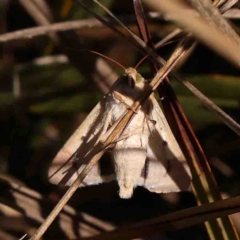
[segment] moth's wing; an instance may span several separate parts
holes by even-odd
[[[147,150],[147,157],[145,167],[140,181],[143,186],[149,190],[156,193],[177,192],[187,190],[189,189],[191,182],[191,174],[185,158],[173,134],[161,109],[155,97],[152,97],[153,108],[150,114],[149,118],[156,121],[155,127],[149,138],[149,144]]]
[[[108,121],[109,114],[111,114],[111,110],[109,104],[107,104],[108,100],[108,96],[101,101],[97,104],[82,123],[73,134],[67,141],[54,158],[49,168],[48,175],[51,183],[58,184],[71,185],[78,175],[82,170],[88,162],[90,160],[83,160],[83,158],[87,152],[91,150],[95,144],[102,134],[104,134],[108,127],[109,122]],[[102,169],[101,161],[93,167],[87,176],[84,180],[83,185],[97,184],[105,181],[109,181],[114,179],[113,170],[112,172],[104,175]],[[110,160],[109,163],[111,165]]]

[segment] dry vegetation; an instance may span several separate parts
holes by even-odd
[[[35,239],[127,239],[203,239],[230,240],[239,239],[240,227],[240,168],[239,159],[240,133],[239,118],[240,80],[239,76],[240,58],[240,42],[239,33],[240,3],[236,0],[142,0],[124,1],[102,0],[103,7],[97,0],[83,0],[78,2],[70,0],[0,0],[0,44],[1,48],[0,63],[0,123],[1,134],[0,141],[0,239]],[[193,177],[193,192],[161,194],[151,193],[142,188],[137,188],[130,200],[119,199],[117,182],[77,189],[77,187],[87,173],[87,168],[79,177],[71,189],[65,195],[66,189],[51,185],[47,178],[47,171],[50,163],[56,153],[104,94],[108,92],[111,86],[122,73],[115,65],[92,53],[88,50],[94,50],[109,56],[127,67],[135,66],[143,56],[149,55],[138,70],[146,79],[153,79],[150,86],[156,91],[167,119],[189,164]],[[107,146],[128,122],[134,112],[129,110],[120,127],[116,127],[102,145]],[[143,20],[141,2],[144,8],[146,24],[138,24]],[[149,96],[150,92],[140,98],[141,104]],[[136,103],[132,109],[136,109],[141,106]],[[62,199],[57,209],[53,207]],[[111,16],[111,11],[120,21]],[[92,158],[96,162],[100,156]],[[151,34],[147,34],[146,28]]]

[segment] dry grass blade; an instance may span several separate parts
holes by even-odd
[[[144,11],[141,0],[133,0],[135,15],[138,23],[138,27],[139,31],[141,37],[148,46],[154,50],[152,51],[156,50],[153,42],[151,36],[146,20]],[[153,73],[156,73],[158,70],[157,66],[152,62],[150,65],[151,68]],[[164,44],[164,41],[170,37],[168,35],[167,38],[164,39],[157,45]],[[171,33],[170,35],[172,36]]]
[[[54,203],[39,193],[24,186],[19,182],[9,176],[4,176],[0,175],[0,186],[2,193],[0,198],[1,208],[1,221],[0,227],[3,228],[17,232],[26,232],[29,236],[31,234],[38,224],[42,224],[44,220],[44,216],[48,214]],[[87,237],[98,234],[102,231],[111,230],[115,227],[96,218],[82,212],[78,212],[73,208],[68,205],[66,205],[63,210],[52,229],[52,235],[59,236],[59,237],[64,235],[70,238],[74,238],[80,235]],[[76,231],[72,230],[74,226],[77,226]],[[15,211],[15,215],[11,214],[11,212]],[[8,222],[12,222],[12,224],[8,226]],[[26,224],[23,223],[27,220]],[[5,212],[3,210],[5,206]]]
[[[183,80],[175,71],[173,71],[169,74],[172,76],[181,83],[195,96],[200,100],[203,105],[204,105],[211,111],[215,114],[230,128],[236,133],[240,136],[240,125],[230,116],[226,113],[213,102],[189,82],[187,80]],[[163,64],[165,63],[165,61],[154,54],[151,55],[155,57],[153,58],[156,59]],[[150,53],[153,53],[151,52],[153,51],[149,50]],[[146,46],[145,49],[148,49]]]
[[[200,13],[208,22],[221,31],[230,39],[234,40],[239,46],[240,44],[240,38],[226,20],[227,19],[224,19],[219,10],[215,7],[213,5],[209,0],[204,0],[198,1],[194,0],[190,0],[191,3]],[[226,6],[229,7],[229,5]]]
[[[163,82],[163,80],[173,68],[176,63],[182,56],[188,48],[185,46],[187,46],[190,39],[189,38],[185,38],[178,46],[169,59],[163,67],[158,72],[152,81],[151,80],[150,86],[152,86],[152,91],[156,90],[160,83],[159,80],[160,78]]]
[[[235,8],[233,8],[227,11],[223,14],[224,17],[228,17],[232,19],[239,19],[240,17],[240,10]]]
[[[232,62],[235,66],[240,67],[240,46],[236,42],[222,34],[221,32],[207,23],[203,18],[199,18],[199,16],[194,14],[189,14],[176,0],[170,1],[165,0],[161,1],[149,0],[144,1],[152,8],[156,10],[168,14],[172,14],[174,22],[181,27],[186,31],[191,33],[198,39],[227,59]],[[191,22],[188,20],[191,19]]]
[[[125,39],[126,39],[126,36],[117,28],[112,24],[105,19],[99,16],[95,12],[90,9],[85,5],[84,5],[82,1],[78,0],[75,1],[88,12],[90,13],[98,20],[102,23],[103,23],[103,25],[107,26],[115,32],[120,36]],[[133,40],[128,38],[127,39],[129,42],[137,51],[142,52],[143,52],[141,48],[139,48],[138,44],[137,46]],[[96,1],[92,0],[99,5],[104,8],[104,10],[108,11],[108,9],[102,4],[97,1]],[[123,24],[123,29],[125,29],[125,27]],[[120,23],[120,22],[121,21],[117,22]]]
[[[145,42],[151,38],[151,37],[148,30],[146,22],[146,19],[144,14],[143,7],[140,0],[133,0],[133,4],[136,17],[138,22],[138,26],[139,32],[140,33],[142,38]]]
[[[156,50],[168,42],[173,38],[176,37],[180,32],[181,34],[181,29],[178,28],[172,31],[172,32],[167,35],[154,46]]]
[[[103,151],[100,151],[100,152],[96,154],[74,182],[58,203],[54,208],[53,210],[48,216],[44,222],[40,227],[35,233],[31,239],[32,240],[36,240],[40,239],[45,232],[60,212],[77,189],[82,181],[86,176],[91,169],[92,167],[99,159],[103,154]]]
[[[184,52],[186,50],[182,47],[185,45],[184,40],[180,45],[174,52],[163,68],[162,67],[151,82],[149,89],[142,93],[138,100],[135,103],[131,110],[126,111],[120,119],[107,133],[103,135],[99,142],[93,150],[93,151],[88,154],[91,156],[91,160],[87,166],[83,170],[62,198],[49,215],[45,221],[36,232],[31,239],[34,240],[38,240],[44,233],[68,201],[77,189],[83,180],[89,172],[94,164],[98,163],[97,162],[103,154],[107,147],[119,137],[128,123],[139,108],[148,98],[164,79],[167,75],[172,69],[177,62],[180,57]]]
[[[159,89],[160,93],[164,93],[165,98],[162,102],[165,110],[166,116],[179,143],[185,155],[193,176],[193,180],[194,192],[197,199],[199,205],[214,201],[220,200],[222,199],[216,182],[209,165],[205,155],[197,138],[190,124],[187,119],[181,106],[177,100],[171,87],[168,82],[164,82],[164,83],[161,89]],[[236,231],[228,217],[223,218],[205,223],[210,237],[213,239],[238,239]],[[223,230],[219,232],[219,226]]]
[[[195,87],[189,82],[185,80],[182,80],[179,75],[175,74],[174,77],[179,81],[193,93],[201,102],[203,104],[211,111],[215,114],[228,126],[236,133],[240,136],[240,126],[232,117],[227,114],[221,109],[213,102],[207,97],[203,94]]]
[[[38,4],[34,1],[30,1],[30,2],[26,0],[20,0],[21,5],[24,7],[31,16],[34,16],[35,21],[40,25],[48,25],[49,23],[49,17],[46,16],[43,12],[41,8],[39,8]]]
[[[152,41],[151,40],[151,36],[147,26],[146,19],[144,13],[143,7],[141,1],[142,0],[133,0],[134,7],[136,18],[137,18],[139,31],[143,40],[151,47],[153,47],[154,46]]]
[[[77,29],[85,28],[98,27],[105,27],[102,23],[95,19],[91,18],[91,19],[80,20],[70,21],[60,23],[56,23],[49,25],[30,28],[16,31],[0,35],[0,42],[2,43],[15,40],[22,39],[29,39],[37,36],[44,35],[49,33],[58,32]]]
[[[18,240],[22,240],[26,238],[27,236],[27,234],[25,234]]]
[[[239,0],[229,0],[225,3],[223,4],[225,5],[221,6],[221,11],[224,12],[231,8],[232,6],[239,2]]]
[[[39,25],[50,25],[51,23],[49,17],[46,16],[39,7],[36,2],[32,1],[22,0],[20,0],[21,5],[25,8],[28,13],[32,16]],[[57,35],[53,33],[48,34],[53,41],[53,42],[58,44],[59,43],[59,39]]]
[[[157,233],[162,234],[168,231],[178,230],[184,228],[192,226],[196,224],[202,223],[209,220],[221,217],[235,213],[240,211],[240,197],[236,197],[230,199],[217,201],[213,203],[205,204],[201,206],[189,208],[190,209],[183,210],[163,216],[158,217],[129,227],[122,228],[106,233],[104,233],[98,236],[84,239],[97,240],[103,239],[106,240],[115,239],[113,240],[128,239],[133,239],[141,237],[147,237]]]

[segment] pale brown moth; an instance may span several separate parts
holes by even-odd
[[[82,183],[80,187],[89,185],[93,185],[111,181],[116,179],[120,189],[119,194],[121,198],[130,198],[135,187],[141,186],[152,192],[160,193],[177,192],[190,189],[191,177],[190,171],[183,154],[153,93],[148,100],[142,105],[140,110],[136,112],[120,137],[109,151],[111,155],[110,159],[101,159],[91,170]],[[85,156],[96,144],[100,138],[119,118],[125,111],[131,107],[141,92],[148,87],[148,83],[134,68],[129,68],[125,70],[125,76],[121,77],[117,80],[108,94],[94,108],[83,122],[56,155],[49,169],[49,178],[52,183],[57,184],[71,185],[89,161]]]

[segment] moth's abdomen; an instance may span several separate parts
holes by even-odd
[[[115,164],[116,177],[120,188],[119,194],[121,198],[131,198],[135,186],[137,186],[138,179],[140,178],[142,171],[144,167],[146,158],[147,137],[144,133],[141,135],[137,134],[130,137],[117,143],[113,151],[113,156]]]

